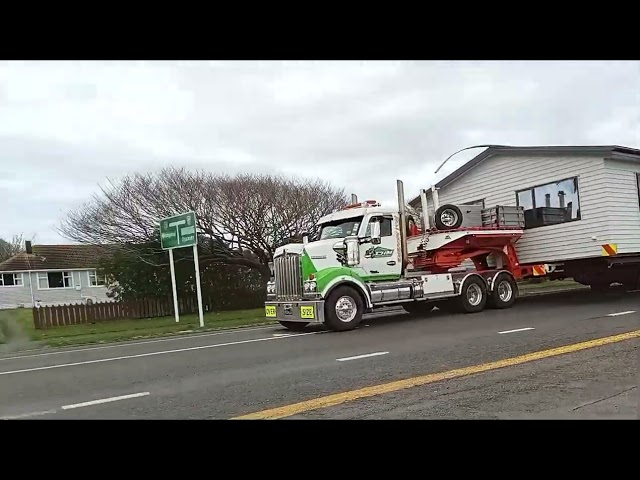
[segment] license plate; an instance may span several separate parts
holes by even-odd
[[[266,317],[276,317],[277,315],[276,307],[272,305],[265,307]]]
[[[301,318],[306,319],[314,319],[315,317],[314,310],[314,306],[312,305],[310,306],[301,306]]]

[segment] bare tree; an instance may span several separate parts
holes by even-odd
[[[289,179],[271,175],[241,174],[234,176],[182,169],[166,168],[157,173],[129,175],[116,183],[112,182],[90,201],[78,209],[69,213],[59,230],[63,236],[81,243],[129,246],[158,242],[158,223],[161,218],[191,210],[196,213],[199,236],[200,262],[242,265],[258,270],[265,276],[269,275],[268,263],[272,258],[276,247],[303,233],[315,234],[315,224],[320,217],[346,204],[347,200],[345,193],[320,180]]]
[[[11,240],[5,240],[0,237],[0,263],[24,251],[24,239],[22,234],[18,236],[13,236]]]

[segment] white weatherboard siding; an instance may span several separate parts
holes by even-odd
[[[610,208],[603,195],[608,189],[610,182],[604,159],[600,156],[555,154],[533,155],[498,154],[485,160],[439,191],[439,202],[459,204],[484,199],[486,208],[498,205],[517,206],[516,191],[567,178],[577,176],[581,220],[527,230],[516,245],[521,263],[546,263],[580,258],[601,256],[601,244],[606,242],[612,232],[606,220]],[[429,211],[433,208],[429,197]]]
[[[112,300],[107,296],[108,289],[105,287],[89,287],[88,270],[72,270],[73,288],[64,288],[38,289],[38,279],[37,272],[31,272],[31,275],[27,272],[22,273],[24,286],[20,287],[0,287],[0,308],[14,308],[22,304],[26,307],[32,307],[32,302],[30,284],[30,278],[33,286],[33,298],[42,305],[76,304],[81,302],[84,297],[90,297],[100,302]],[[80,290],[75,289],[76,284],[81,286]]]
[[[608,230],[603,243],[610,243],[617,244],[619,254],[640,253],[640,202],[636,177],[636,173],[640,174],[640,162],[636,162],[605,159],[606,193],[609,210],[607,221],[608,225]]]

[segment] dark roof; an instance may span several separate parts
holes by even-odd
[[[435,184],[436,188],[441,188],[447,185],[486,159],[498,153],[561,153],[565,152],[574,153],[600,153],[607,154],[618,153],[637,156],[640,161],[640,150],[622,146],[522,146],[509,146],[495,145],[488,148],[440,181]]]
[[[97,268],[100,258],[108,252],[104,247],[92,245],[32,245],[32,254],[22,253],[14,256],[0,264],[0,271],[56,270],[67,269]]]

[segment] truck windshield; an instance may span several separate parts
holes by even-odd
[[[348,236],[357,236],[363,217],[355,217],[357,218],[342,219],[322,224],[319,239],[320,240],[336,238],[344,238]]]

